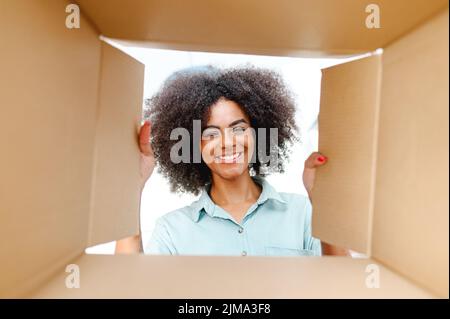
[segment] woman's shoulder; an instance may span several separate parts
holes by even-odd
[[[303,204],[305,205],[310,204],[310,201],[308,196],[299,193],[287,192],[278,192],[279,195],[286,203],[291,204]]]
[[[252,178],[263,187],[263,192],[262,196],[266,198],[270,198],[289,205],[295,205],[297,206],[301,204],[307,205],[309,202],[309,197],[299,193],[293,192],[283,192],[279,191],[273,186],[264,177],[257,176]]]
[[[304,220],[307,220],[311,218],[312,210],[312,206],[309,197],[299,193],[283,192],[278,192],[279,196],[284,202],[285,206],[284,211],[289,213],[287,214],[294,218],[300,218]]]
[[[170,211],[164,214],[155,221],[160,224],[178,224],[182,223],[191,222],[194,220],[199,209],[197,206],[198,200],[197,200],[189,204],[176,209]]]

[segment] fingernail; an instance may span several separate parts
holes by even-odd
[[[319,162],[323,162],[327,159],[323,156],[320,156],[317,158]]]

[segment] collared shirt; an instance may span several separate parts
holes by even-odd
[[[189,205],[166,214],[158,219],[152,236],[145,248],[144,252],[148,254],[197,255],[237,255],[244,256],[248,255],[271,256],[316,256],[321,255],[321,248],[320,241],[311,236],[311,222],[312,208],[308,197],[298,194],[277,192],[263,177],[253,177],[254,181],[262,186],[262,191],[258,199],[248,210],[239,224],[230,214],[212,201],[208,193],[210,185],[206,186],[198,200]]]

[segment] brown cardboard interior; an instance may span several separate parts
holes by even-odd
[[[448,147],[449,143],[449,31],[447,10],[426,24],[386,48],[383,55],[383,70],[377,166],[377,174],[372,249],[374,258],[430,289],[439,295],[448,297],[449,285],[449,175],[448,167],[449,159]]]
[[[112,256],[104,255],[84,255],[73,262],[80,267],[80,288],[67,289],[65,285],[68,274],[63,269],[46,285],[29,296],[36,298],[183,298],[276,298],[432,298],[433,295],[418,287],[386,268],[369,259],[352,259],[344,257],[308,257],[304,258],[288,257],[251,257],[247,258],[215,256],[160,256],[138,255],[127,256],[121,255]],[[372,281],[371,274],[380,276],[379,288],[375,288],[376,280]]]
[[[330,0],[311,3],[299,0],[302,6],[295,10],[286,2],[251,2],[236,12],[232,31],[212,22],[207,10],[184,11],[184,2],[154,2],[140,7],[141,1],[121,6],[118,1],[80,1],[82,14],[86,14],[96,27],[83,18],[81,29],[67,29],[64,25],[67,1],[19,1],[0,2],[0,35],[2,39],[0,85],[2,89],[0,115],[0,138],[5,156],[0,157],[2,174],[0,209],[0,297],[24,296],[32,290],[39,291],[35,296],[101,296],[165,296],[191,297],[196,296],[259,296],[250,284],[272,296],[281,296],[283,290],[268,273],[278,268],[277,275],[285,271],[300,282],[307,281],[307,286],[289,284],[289,275],[282,282],[290,288],[285,297],[310,296],[394,296],[430,296],[399,275],[396,271],[439,296],[448,296],[448,195],[448,172],[441,166],[429,169],[430,174],[419,169],[430,162],[418,152],[432,150],[448,164],[448,114],[448,70],[448,39],[442,40],[443,27],[448,27],[448,10],[425,25],[402,38],[403,34],[448,5],[447,1],[382,1],[384,30],[363,30],[365,1],[358,1],[362,8],[347,0],[337,9]],[[85,256],[82,251],[90,244],[121,238],[137,231],[137,147],[134,133],[139,120],[142,91],[142,66],[99,41],[97,27],[104,35],[202,48],[258,53],[293,54],[314,50],[322,54],[370,51],[380,46],[386,47],[382,81],[380,130],[386,130],[378,145],[377,176],[372,247],[374,258],[394,270],[382,269],[388,289],[367,289],[365,285],[367,260],[332,258],[319,259],[202,257],[108,256]],[[244,279],[245,272],[230,273],[226,265],[240,270],[250,269],[261,276],[251,277],[240,294],[233,286],[220,295],[205,282],[205,290],[196,290],[183,268],[204,272],[221,269],[222,286]],[[86,289],[73,291],[61,286],[61,278],[68,263],[79,263]],[[117,179],[106,174],[114,169],[126,181],[127,193],[118,193]],[[164,282],[174,274],[185,275],[185,285],[169,290],[173,286]],[[400,133],[392,120],[411,119],[409,126],[392,141],[390,137]],[[384,166],[401,159],[403,154],[409,155],[405,169],[394,172],[394,166]],[[123,150],[122,167],[118,162],[106,163],[104,158]],[[428,70],[417,54],[410,54],[415,47],[429,58],[425,61],[435,61]],[[332,273],[338,290],[322,279]],[[428,80],[426,86],[420,86],[416,76],[423,73]],[[113,199],[118,209],[112,209],[106,199],[113,194],[118,197]],[[111,125],[120,118],[120,132],[111,131]],[[223,14],[221,1],[209,8]],[[413,178],[412,185],[423,184],[412,192],[407,178]],[[244,20],[245,13],[254,13],[255,19]],[[419,107],[425,104],[430,105],[430,114]],[[415,196],[414,205],[401,206]],[[397,185],[391,185],[401,176],[406,179]],[[424,119],[420,130],[413,122]],[[403,235],[415,245],[406,245]],[[115,281],[124,275],[130,281]],[[120,113],[124,104],[128,108],[125,114]],[[151,269],[161,276],[149,276]],[[434,210],[424,218],[424,210]],[[272,30],[266,21],[274,21]],[[262,8],[259,16],[254,8]],[[360,247],[367,247],[368,238]],[[110,143],[118,137],[118,144]],[[407,269],[415,261],[417,266]],[[396,191],[401,196],[392,198]]]
[[[93,191],[91,199],[91,210],[89,246],[116,240],[139,233],[139,214],[140,192],[139,151],[136,133],[139,129],[142,111],[144,66],[119,50],[102,41],[102,59],[100,79],[99,104],[95,142],[93,184]],[[124,162],[128,169],[124,171]]]
[[[0,296],[7,292],[11,295],[19,294],[37,285],[72,259],[83,253],[86,247],[136,234],[139,228],[139,153],[136,134],[142,113],[143,81],[144,66],[122,52],[99,40],[98,34],[84,19],[80,22],[86,26],[75,33],[66,28],[64,22],[66,2],[52,2],[47,5],[18,1],[1,8],[4,27],[1,31],[2,38],[7,44],[0,60],[2,72],[1,85],[6,91],[2,94],[1,137],[6,156],[2,156],[0,163],[2,170],[1,198],[2,206],[0,220],[2,226],[0,260],[2,271],[0,278]]]
[[[330,157],[329,164],[317,172],[313,196],[314,208],[313,231],[316,237],[343,247],[348,247],[364,253],[389,266],[439,295],[448,295],[449,223],[448,182],[448,122],[449,83],[448,58],[449,53],[448,32],[448,9],[385,49],[382,58],[372,57],[336,66],[323,71],[320,118],[319,150]],[[441,164],[430,165],[434,161]]]
[[[0,66],[1,105],[0,110],[0,138],[2,149],[0,159],[1,174],[0,191],[0,268],[0,296],[14,296],[38,284],[70,260],[81,254],[87,245],[90,206],[92,161],[93,153],[101,47],[97,32],[92,27],[85,27],[73,32],[64,26],[66,3],[60,1],[0,1],[0,36],[2,40]],[[80,23],[88,24],[84,17]]]
[[[372,51],[388,45],[417,25],[448,6],[448,0],[379,0],[375,2],[368,0],[294,0],[247,0],[234,3],[226,0],[192,0],[188,1],[166,0],[130,0],[125,7],[120,0],[77,0],[82,11],[86,13],[104,36],[129,40],[158,43],[162,46],[206,51],[285,55],[312,54],[351,54]],[[378,4],[381,11],[381,29],[367,29],[365,21],[368,14],[365,10],[370,3]]]
[[[369,57],[331,67],[323,70],[319,119],[319,150],[330,159],[324,167],[317,171],[312,196],[314,215],[312,228],[314,236],[326,242],[330,242],[342,247],[347,247],[351,249],[370,256],[370,242],[371,236],[375,174],[376,144],[378,123],[379,100],[381,76],[381,54],[375,54]]]

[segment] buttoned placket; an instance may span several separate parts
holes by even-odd
[[[241,223],[242,224],[238,224],[238,235],[242,237],[240,238],[241,242],[241,248],[242,246],[241,256],[246,257],[249,253],[249,248],[248,236],[248,232],[245,231],[245,228],[248,227],[248,223],[253,215],[254,215],[256,211],[260,204],[260,203],[256,202],[250,207],[244,216]]]
[[[234,224],[237,228],[236,235],[239,236],[240,246],[241,251],[240,254],[242,256],[247,256],[249,253],[249,245],[247,233],[246,229],[246,225],[248,221],[255,212],[259,206],[263,204],[267,199],[267,189],[263,189],[259,199],[250,207],[242,219],[241,223],[236,222],[232,216],[222,208],[214,203],[212,201],[207,194],[207,190],[206,188],[205,193],[208,199],[204,205],[204,207],[208,214],[212,217],[220,218],[228,220]]]
[[[236,227],[236,234],[239,238],[240,246],[240,255],[244,257],[248,255],[249,253],[248,237],[246,231],[245,232],[246,225],[251,216],[254,214],[260,203],[256,202],[248,209],[242,220],[239,224],[231,215],[218,205],[214,204],[210,207],[211,211],[210,212],[213,217],[217,218],[221,218],[229,221],[233,223]]]

